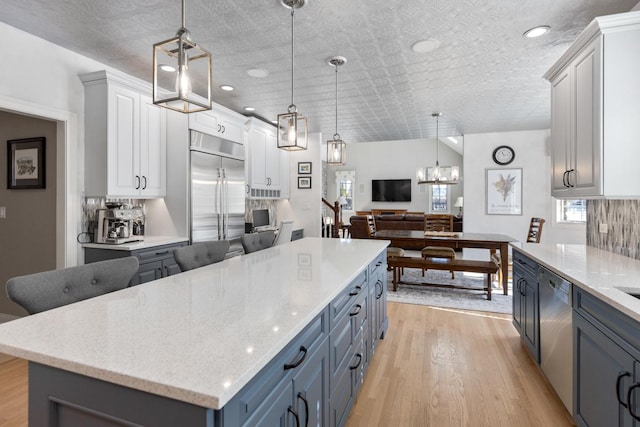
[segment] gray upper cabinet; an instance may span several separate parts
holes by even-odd
[[[640,156],[640,119],[640,84],[637,77],[640,73],[640,55],[633,54],[640,49],[640,11],[601,17],[592,21],[560,59],[544,76],[551,84],[551,116],[552,196],[560,198],[640,198],[640,170],[637,166],[637,160]]]
[[[85,189],[85,195],[90,196],[149,198],[164,197],[166,193],[166,110],[153,104],[150,95],[151,89],[141,83],[110,72],[100,71],[79,76],[85,87]]]

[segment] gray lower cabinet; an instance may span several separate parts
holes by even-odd
[[[371,342],[371,349],[374,353],[378,338],[383,338],[387,328],[387,297],[386,262],[386,256],[383,252],[369,267],[369,278],[370,304],[371,310],[369,323]]]
[[[85,263],[88,263],[131,256],[137,257],[139,261],[139,269],[137,274],[130,283],[131,286],[137,285],[182,272],[175,261],[173,254],[173,250],[179,247],[186,246],[188,241],[177,243],[157,246],[155,247],[131,251],[96,248],[85,248]]]
[[[573,314],[574,342],[574,417],[578,426],[640,426],[640,337],[637,332],[640,328],[640,324],[602,301],[574,286],[574,310]]]
[[[513,310],[512,321],[516,329],[518,330],[523,341],[537,362],[540,363],[539,330],[539,303],[537,271],[539,266],[536,262],[514,249],[513,252],[513,299],[512,297]]]

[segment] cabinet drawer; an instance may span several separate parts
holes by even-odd
[[[574,285],[573,292],[574,311],[579,314],[611,338],[637,358],[640,358],[640,337],[638,333],[640,326],[638,322],[612,307],[608,304],[578,287]]]
[[[173,258],[173,250],[179,247],[186,246],[187,242],[182,243],[166,245],[159,246],[147,249],[132,251],[130,255],[136,256],[141,262],[148,261],[154,259],[160,260],[167,258]]]
[[[378,272],[382,270],[386,269],[386,251],[380,254],[379,254],[377,258],[369,264],[369,277],[375,277]]]
[[[367,271],[365,270],[359,274],[357,278],[353,280],[349,286],[337,297],[332,302],[330,305],[330,327],[332,330],[339,321],[338,317],[345,316],[347,311],[358,298],[358,296],[367,293]]]
[[[237,421],[238,424],[242,423],[255,412],[266,399],[270,399],[270,395],[278,388],[283,381],[290,381],[295,373],[305,366],[305,362],[312,353],[317,349],[328,334],[328,310],[326,309],[315,318],[300,334],[265,367],[255,377],[252,381],[248,384],[224,407],[226,425],[227,419]],[[294,365],[296,366],[285,369],[285,365]],[[233,421],[230,425],[236,425]]]
[[[517,266],[522,269],[529,272],[535,278],[537,277],[538,263],[526,256],[520,252],[514,249],[513,252],[513,265],[515,269]]]

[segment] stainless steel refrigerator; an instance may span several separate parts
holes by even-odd
[[[193,243],[218,240],[229,240],[231,245],[228,256],[233,256],[243,251],[240,239],[245,231],[245,191],[244,146],[240,144],[214,136],[190,130],[190,238]]]

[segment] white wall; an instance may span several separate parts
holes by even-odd
[[[464,156],[464,232],[480,232],[505,234],[523,242],[526,238],[531,217],[541,217],[545,219],[541,243],[585,243],[586,233],[584,225],[558,225],[554,219],[555,199],[551,198],[549,141],[550,135],[548,130],[477,134],[465,135]],[[523,215],[486,215],[486,168],[522,168],[523,202]],[[493,150],[500,145],[510,145],[515,151],[515,160],[507,166],[499,166],[492,161]],[[478,251],[465,251],[465,256],[485,258]]]
[[[294,218],[294,229],[304,229],[304,237],[320,237],[321,226],[322,168],[321,145],[322,133],[308,134],[308,149],[303,151],[291,151],[290,156],[290,198],[288,202],[284,201],[279,202],[277,206],[278,212],[278,218],[283,219]],[[312,162],[311,189],[298,189],[298,162]]]
[[[337,199],[336,193],[335,170],[356,170],[355,200],[355,210],[386,209],[404,209],[415,212],[428,212],[428,185],[417,185],[416,174],[418,167],[431,167],[435,165],[436,155],[435,138],[429,139],[351,143],[347,145],[347,163],[343,166],[327,166],[327,200],[331,202]],[[412,202],[371,202],[371,179],[407,179],[412,179]],[[460,173],[464,179],[465,173],[462,167],[462,156],[441,142],[439,148],[439,161],[441,166],[448,166],[459,165]],[[462,185],[458,184],[450,187],[451,191],[451,205],[462,193]],[[451,207],[451,212],[455,214],[459,209]],[[326,152],[326,144],[322,147]]]
[[[56,253],[58,267],[71,266],[82,262],[83,256],[80,246],[76,241],[76,236],[80,231],[81,199],[84,187],[84,88],[77,74],[105,69],[114,70],[105,65],[48,42],[0,22],[0,38],[9,46],[20,47],[16,49],[7,49],[3,54],[3,65],[0,69],[0,109],[52,120],[58,123],[58,149],[56,154],[59,170],[57,181],[61,186],[57,196],[57,242]]]

